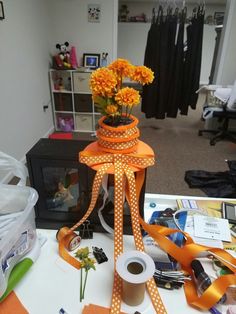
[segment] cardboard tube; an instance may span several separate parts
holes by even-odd
[[[118,258],[116,264],[116,269],[119,275],[122,279],[122,300],[128,305],[132,306],[136,306],[142,303],[144,299],[145,293],[145,287],[146,283],[153,275],[155,271],[155,266],[154,262],[150,256],[143,252],[137,251],[131,251],[122,254]]]
[[[139,284],[134,284],[127,282],[124,280],[123,279],[123,284],[122,289],[123,287],[122,294],[122,299],[127,305],[134,306],[140,305],[143,302],[145,293],[145,283]]]

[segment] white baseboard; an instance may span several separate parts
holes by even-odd
[[[41,137],[44,138],[48,138],[49,135],[55,131],[55,127],[53,126]]]

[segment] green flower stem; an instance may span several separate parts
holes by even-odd
[[[121,117],[122,115],[122,107],[124,106],[120,105],[119,106],[119,111]]]
[[[86,286],[88,274],[88,270],[84,271],[86,272],[84,285],[82,295],[83,300],[84,298],[85,288]]]
[[[132,112],[133,106],[130,106],[130,110],[128,116],[129,118]]]
[[[80,282],[80,302],[82,302],[83,298],[83,287],[82,289],[83,283],[83,268],[81,268],[80,273],[81,271]]]
[[[126,113],[125,114],[127,118],[128,116],[128,106],[126,106]]]

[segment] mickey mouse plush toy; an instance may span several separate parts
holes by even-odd
[[[56,44],[56,48],[60,51],[58,55],[55,56],[55,60],[58,67],[61,68],[71,68],[70,57],[70,53],[67,49],[67,48],[69,45],[68,41],[63,44]]]

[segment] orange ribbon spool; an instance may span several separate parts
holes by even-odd
[[[74,232],[70,232],[72,231],[67,227],[62,227],[64,228],[59,229],[56,235],[56,237],[59,242],[64,238],[65,244],[65,246],[68,251],[72,251],[79,247],[81,241],[81,237]]]

